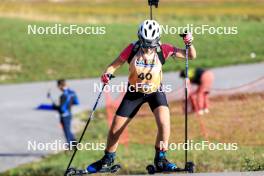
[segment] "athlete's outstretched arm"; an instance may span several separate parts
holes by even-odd
[[[123,60],[118,57],[118,58],[113,61],[106,69],[104,73],[114,74],[115,71],[122,65],[127,61],[125,61]]]
[[[189,57],[188,55],[189,59],[195,59],[196,57],[196,50],[194,46],[192,44],[189,48]],[[177,58],[181,58],[185,59],[186,51],[185,49],[177,49],[176,53],[175,51],[175,55]]]
[[[111,75],[113,75],[116,70],[122,65],[126,62],[127,58],[128,58],[132,48],[133,48],[133,44],[130,44],[129,46],[125,48],[115,60],[107,67],[105,71],[102,75],[101,77],[101,81],[105,84],[108,84],[111,78],[110,74]]]

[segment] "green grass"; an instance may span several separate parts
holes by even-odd
[[[96,1],[69,1],[57,3],[39,0],[38,2],[16,1],[5,1],[0,2],[0,14],[3,16],[14,16],[22,18],[43,20],[47,19],[53,21],[57,19],[76,22],[77,21],[96,22],[100,21],[109,22],[129,22],[145,18],[148,14],[147,1],[137,0],[132,1],[112,0],[106,1],[106,0],[98,2]],[[263,8],[264,4],[257,0],[231,0],[219,0],[215,1],[201,0],[190,1],[178,0],[176,1],[169,0],[160,2],[160,8],[154,11],[159,18],[168,19],[177,17],[176,19],[195,16],[201,18],[208,16],[212,17],[219,16],[233,15],[245,17],[246,16],[263,17],[264,15]]]
[[[263,156],[261,159],[260,155],[263,154],[263,149],[260,147],[241,147],[239,151],[231,152],[209,151],[204,151],[190,152],[189,158],[193,160],[196,164],[196,172],[206,172],[241,171],[249,171],[264,170],[264,165]],[[146,174],[145,167],[153,162],[154,149],[152,145],[148,145],[130,144],[128,148],[121,146],[119,148],[118,156],[116,161],[122,164],[122,170],[117,174]],[[63,175],[65,169],[68,161],[71,156],[61,153],[61,154],[46,157],[42,162],[36,163],[32,163],[29,165],[22,166],[4,173],[1,175],[8,176],[58,176]],[[103,152],[81,151],[76,157],[73,166],[80,168],[86,168],[88,164],[102,157]],[[168,157],[173,161],[177,162],[179,167],[183,167],[184,152],[169,152]]]
[[[105,68],[120,52],[128,43],[137,40],[136,33],[138,24],[144,19],[148,18],[148,10],[146,2],[140,6],[138,0],[131,1],[115,0],[95,2],[86,0],[74,1],[70,0],[66,2],[60,3],[49,2],[40,0],[36,2],[22,1],[18,0],[14,1],[2,0],[0,6],[0,83],[9,83],[51,80],[62,78],[70,79],[94,77],[99,77]],[[204,67],[209,68],[237,64],[259,62],[264,60],[263,40],[263,22],[264,12],[263,10],[264,4],[259,1],[243,0],[222,0],[212,1],[196,0],[188,3],[184,0],[170,1],[168,0],[161,3],[159,9],[155,9],[155,16],[161,24],[173,26],[184,26],[189,23],[196,25],[208,24],[212,26],[237,26],[239,31],[238,35],[195,35],[194,45],[197,47],[198,59],[190,64],[194,67]],[[27,35],[27,24],[35,24],[39,26],[53,26],[56,22],[66,25],[71,24],[102,26],[106,26],[106,35]],[[168,42],[180,47],[184,47],[180,38],[176,35],[163,35],[162,39],[163,43]],[[170,60],[164,67],[164,71],[174,71],[183,68],[183,62]],[[117,74],[127,75],[127,65],[120,69]],[[253,59],[249,58],[252,52],[256,53],[257,57]]]
[[[27,24],[35,24],[41,26],[47,26],[54,25],[54,23],[35,22],[15,19],[0,18],[0,64],[7,64],[13,66],[20,66],[19,70],[10,69],[8,71],[0,69],[1,75],[7,77],[4,79],[0,79],[1,84],[2,83],[52,80],[60,78],[65,78],[69,79],[78,78],[98,77],[112,60],[117,57],[121,50],[129,43],[136,40],[137,24],[121,24],[117,23],[109,24],[97,24],[100,26],[106,26],[106,35],[27,35]],[[209,19],[197,20],[193,18],[185,21],[180,20],[166,22],[160,21],[161,24],[172,26],[184,26],[188,23],[192,23],[195,25],[208,24],[212,26],[238,26],[239,35],[195,35],[194,45],[196,46],[198,55],[197,60],[190,63],[192,67],[198,66],[207,68],[246,63],[259,62],[264,60],[263,39],[263,22],[255,20],[219,19]],[[178,70],[183,67],[183,62],[170,59],[164,66],[164,71],[173,71]],[[169,42],[179,47],[184,47],[180,38],[176,35],[163,35],[162,39],[163,43]],[[127,74],[127,65],[118,70],[117,74]],[[250,58],[250,52],[255,52],[257,56],[255,59]]]
[[[238,150],[234,151],[216,151],[204,150],[198,151],[194,150],[190,151],[189,159],[194,161],[197,168],[197,172],[212,172],[235,171],[251,171],[264,170],[264,152],[263,147],[264,137],[262,132],[264,128],[264,119],[262,118],[263,104],[263,94],[250,94],[244,95],[225,97],[219,97],[212,99],[211,113],[201,117],[208,133],[208,139],[201,134],[199,124],[198,118],[193,115],[190,116],[189,123],[189,138],[197,142],[209,140],[210,142],[233,143],[238,143]],[[117,162],[122,164],[122,169],[120,174],[146,174],[145,166],[153,162],[154,150],[153,144],[155,139],[156,129],[155,121],[147,106],[144,106],[137,116],[131,123],[128,128],[129,134],[129,146],[120,145],[117,152]],[[53,176],[62,175],[70,156],[62,152],[58,154],[45,157],[42,161],[27,164],[3,173],[6,176]],[[95,114],[95,119],[90,125],[84,138],[83,142],[105,142],[108,129],[104,109]],[[170,103],[172,119],[171,126],[172,131],[170,142],[178,143],[183,141],[184,121],[180,102]],[[80,168],[84,168],[90,163],[102,157],[103,151],[85,151],[83,150],[78,152],[72,165]],[[184,153],[181,149],[180,151],[169,151],[168,156],[172,161],[177,163],[179,166],[183,166],[184,160]]]

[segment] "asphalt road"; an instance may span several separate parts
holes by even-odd
[[[184,176],[264,176],[264,172],[225,172],[221,173],[204,173],[188,174],[167,174],[169,175]],[[157,175],[159,174],[154,174]]]
[[[18,165],[40,159],[45,154],[57,152],[55,151],[36,151],[28,150],[28,142],[46,143],[55,141],[56,140],[65,140],[61,129],[59,126],[59,119],[56,112],[40,111],[33,109],[41,103],[49,103],[46,97],[47,90],[51,89],[54,96],[55,97],[59,96],[59,92],[56,88],[56,82],[39,82],[37,83],[33,83],[5,85],[0,85],[0,112],[1,116],[0,131],[1,138],[0,143],[0,172],[18,166]],[[244,65],[213,69],[217,81],[216,81],[213,88],[221,89],[225,89],[240,86],[264,76],[264,63],[257,63],[259,64]],[[77,92],[80,98],[81,105],[73,111],[77,112],[87,109],[91,109],[98,94],[98,92],[94,92],[94,84],[99,84],[99,79],[86,79],[84,80],[73,80],[69,81],[69,85]],[[182,86],[182,81],[178,77],[178,73],[166,73],[164,76],[164,84],[171,84],[173,89],[177,89]],[[125,82],[127,78],[125,77],[117,77],[112,82],[112,84],[117,84],[122,81]],[[99,105],[101,108],[104,104],[103,98]],[[259,91],[264,91],[264,87]],[[119,94],[117,93],[112,96],[116,96]]]

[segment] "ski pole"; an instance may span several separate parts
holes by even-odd
[[[150,6],[150,19],[152,20],[153,19],[152,6],[151,4]]]
[[[94,105],[91,113],[88,118],[88,121],[87,121],[82,133],[79,139],[77,144],[75,145],[78,145],[80,142],[81,144],[81,142],[86,131],[88,126],[89,125],[91,120],[92,120],[96,109],[102,94],[105,86],[107,84],[103,84],[101,91],[100,91],[98,96]],[[65,170],[64,176],[67,176],[67,172],[70,167],[73,160],[76,154],[78,149],[77,150],[77,146],[76,146],[74,150],[73,154],[68,164],[66,171]],[[110,75],[110,79],[114,78],[114,76],[112,75]]]
[[[186,74],[185,75],[185,162],[186,164],[188,160],[187,156],[188,158],[187,152],[188,152],[187,148],[188,146],[187,141],[188,143],[188,97],[187,99],[188,95],[188,78],[189,80],[188,75],[188,63],[189,65],[188,61],[189,49],[189,45],[186,45],[185,47],[186,51],[186,55],[185,70]]]
[[[148,0],[148,3],[150,7],[150,19],[152,20],[153,19],[152,6],[155,6],[155,8],[159,8],[158,7],[159,0]]]
[[[186,54],[185,59],[186,57],[185,62],[185,163],[187,163],[188,159],[188,149],[187,151],[188,143],[187,145],[188,139],[188,78],[189,80],[188,71],[189,65],[188,61],[189,62],[188,58],[189,54],[189,49],[190,45],[186,44],[185,47],[185,56]],[[187,35],[187,31],[186,31],[182,34],[180,34],[180,37],[184,37],[183,38]]]

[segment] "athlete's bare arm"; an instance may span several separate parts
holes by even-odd
[[[112,74],[122,65],[123,65],[126,61],[123,60],[118,57],[117,59],[116,59],[106,68],[105,73],[109,73]]]
[[[189,49],[189,59],[195,59],[196,57],[196,50],[194,46],[192,44]],[[176,53],[175,54],[176,57],[179,58],[183,58],[184,60],[186,53],[185,55],[186,51],[185,49],[177,49]]]

